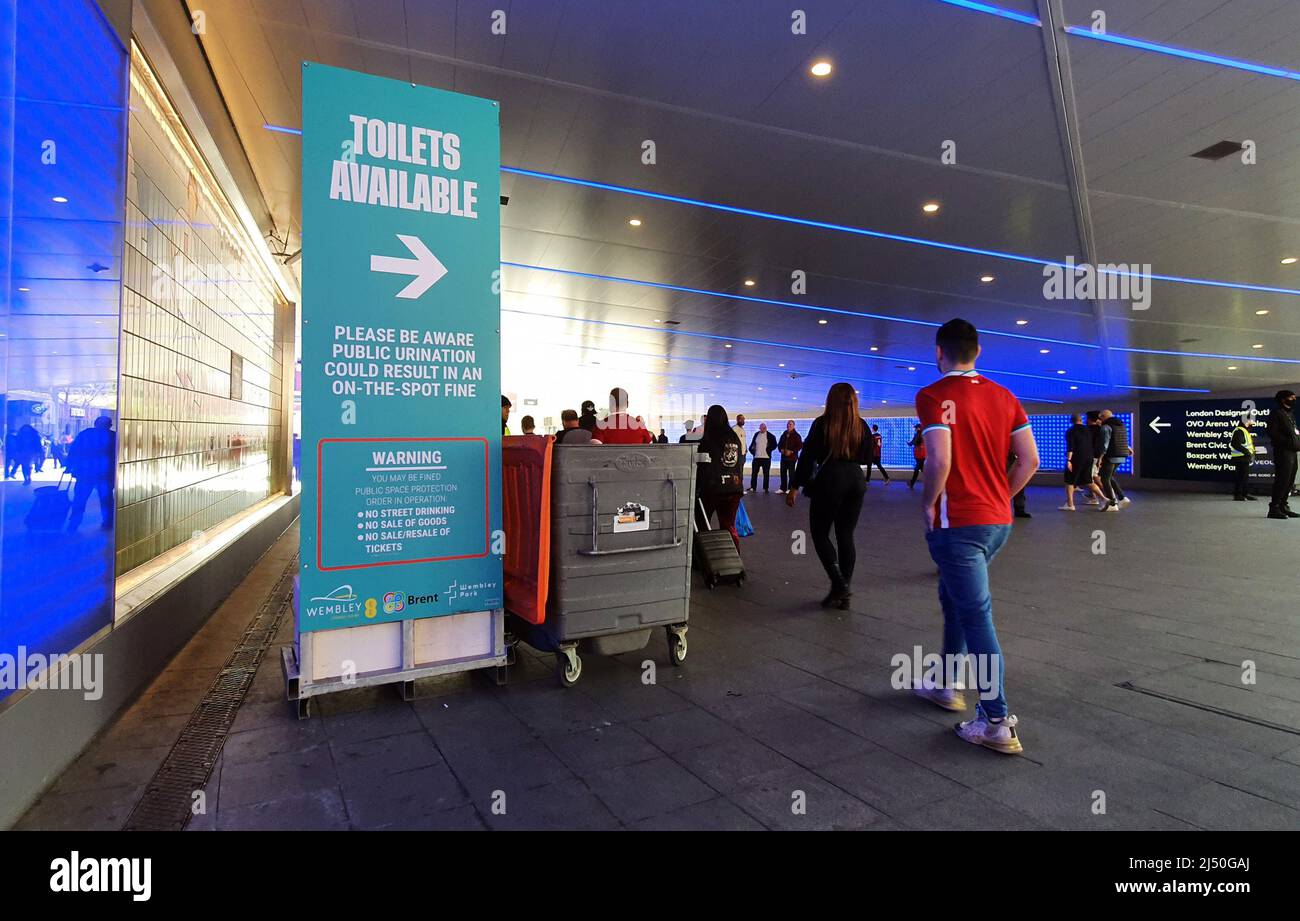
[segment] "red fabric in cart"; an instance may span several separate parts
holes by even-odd
[[[531,623],[544,623],[549,586],[551,527],[551,472],[554,436],[521,435],[502,437],[503,528],[506,541],[506,552],[504,560],[505,606],[508,611]]]

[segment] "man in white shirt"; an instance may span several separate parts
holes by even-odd
[[[751,470],[751,481],[750,492],[755,493],[760,470],[762,471],[764,492],[768,492],[771,466],[771,456],[776,447],[776,439],[768,430],[765,423],[760,423],[759,428],[749,448],[751,454],[753,458]]]

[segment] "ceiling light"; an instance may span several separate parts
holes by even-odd
[[[906,369],[910,372],[912,372],[916,371],[916,366],[910,366]]]
[[[1059,370],[1057,371],[1058,375],[1063,375],[1067,373],[1066,370]]]
[[[984,275],[979,278],[982,283],[990,283],[994,280],[994,276],[990,275]]]
[[[927,202],[922,207],[923,212],[930,214],[937,213],[940,209],[939,203],[935,202]]]
[[[1238,366],[1232,365],[1228,366],[1227,365],[1227,370],[1232,371],[1237,370]]]
[[[755,286],[755,281],[751,279],[744,279],[744,285],[750,287]]]
[[[877,346],[871,346],[869,350],[872,352],[876,352],[879,350]]]
[[[756,388],[758,391],[762,391],[763,389],[764,388],[760,386]]]
[[[1296,264],[1298,260],[1297,257],[1286,257],[1281,260],[1281,264],[1285,265],[1289,265]]]
[[[1071,385],[1069,389],[1072,390],[1077,390],[1079,386],[1075,385]]]
[[[1028,324],[1030,322],[1027,320],[1022,319],[1014,321],[1017,326],[1023,326]]]
[[[1262,316],[1267,315],[1271,312],[1267,309],[1260,309],[1255,311],[1256,316]]]
[[[1050,353],[1050,349],[1044,348],[1039,350],[1040,354],[1048,354]]]
[[[628,221],[630,226],[637,227],[641,226],[642,222],[639,218],[633,218]]]
[[[27,287],[19,287],[17,290],[20,292],[29,292],[31,288]]]
[[[67,197],[61,196],[54,196],[52,199],[53,202],[61,204],[69,202]]]
[[[815,76],[820,77],[825,77],[830,75],[834,67],[829,61],[821,60],[814,63],[810,66],[810,73]]]
[[[785,368],[785,363],[779,363],[779,367]]]
[[[1257,344],[1252,344],[1251,348],[1256,350],[1265,348],[1263,343],[1255,343]]]
[[[823,319],[819,319],[818,322],[819,325],[827,325],[828,321],[829,320]]]
[[[731,343],[725,343],[723,347],[729,349],[733,347]]]

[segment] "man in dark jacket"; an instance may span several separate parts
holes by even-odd
[[[785,493],[789,488],[789,479],[793,474],[803,443],[802,437],[797,430],[794,420],[788,420],[786,427],[778,442],[778,450],[780,454],[780,493]]]
[[[1300,514],[1292,511],[1289,506],[1289,497],[1295,483],[1297,472],[1297,453],[1300,449],[1300,436],[1293,413],[1296,401],[1296,394],[1289,390],[1281,390],[1276,394],[1274,406],[1269,414],[1266,430],[1272,444],[1274,468],[1274,481],[1268,517],[1272,519],[1298,518]]]
[[[1102,488],[1108,503],[1105,511],[1129,506],[1131,500],[1127,498],[1115,474],[1117,467],[1132,453],[1129,443],[1127,429],[1122,420],[1109,410],[1104,410],[1099,413],[1100,425],[1109,431],[1105,451],[1101,458],[1099,474]]]
[[[751,465],[751,483],[750,492],[756,492],[759,471],[762,470],[764,493],[769,491],[770,474],[772,453],[777,449],[777,439],[768,431],[765,423],[760,423],[759,429],[752,438],[749,447],[749,452],[753,459]]]
[[[115,505],[114,487],[116,467],[116,454],[115,437],[109,416],[100,416],[93,426],[80,432],[72,443],[67,460],[67,468],[76,479],[67,530],[74,533],[82,522],[90,495],[98,492],[101,528],[110,529],[113,525]]]

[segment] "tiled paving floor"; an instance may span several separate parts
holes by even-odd
[[[1300,828],[1300,608],[1295,602],[1300,525],[1265,520],[1263,506],[1207,496],[1141,495],[1120,515],[1056,512],[1057,490],[1030,490],[1031,521],[1022,521],[993,571],[995,609],[1005,654],[1009,700],[1022,721],[1025,756],[1009,758],[969,746],[952,735],[952,716],[891,688],[891,658],[920,644],[935,652],[939,631],[934,571],[920,533],[919,494],[876,482],[869,493],[859,529],[859,568],[852,612],[826,612],[815,605],[825,588],[815,556],[792,554],[792,532],[806,525],[806,503],[790,512],[775,493],[746,499],[758,533],[743,544],[751,578],[744,587],[694,591],[687,664],[671,669],[661,633],[645,651],[608,659],[587,655],[578,687],[558,687],[548,657],[526,651],[507,688],[468,674],[430,683],[414,704],[383,688],[334,699],[322,716],[299,722],[284,700],[277,653],[268,654],[208,786],[208,812],[191,829],[303,828],[1022,829]],[[19,824],[22,828],[112,828],[120,825],[254,608],[296,547],[285,538],[145,695],[69,770]],[[1246,659],[1257,663],[1257,684],[1240,682]],[[657,662],[656,684],[643,684],[641,664]],[[1103,530],[1107,554],[1092,553]]]

